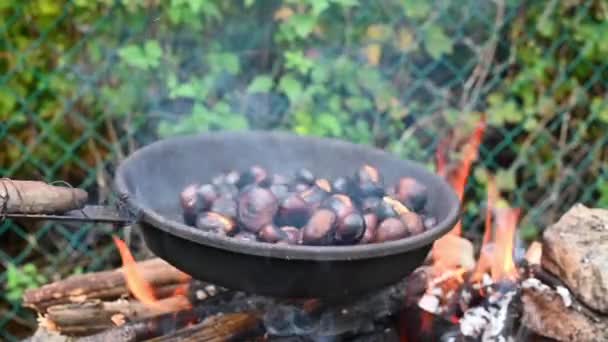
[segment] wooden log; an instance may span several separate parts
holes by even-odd
[[[59,332],[66,335],[72,335],[76,336],[89,335],[124,324],[125,322],[144,319],[160,315],[171,312],[175,312],[187,309],[191,307],[190,301],[185,296],[174,296],[157,301],[158,305],[153,307],[147,306],[136,300],[128,300],[122,299],[109,302],[104,302],[98,299],[92,300],[82,303],[72,303],[53,306],[48,308],[46,313],[43,317],[42,324],[46,326],[48,330]]]
[[[107,329],[99,333],[78,339],[79,342],[135,342],[147,340],[168,334],[185,327],[190,324],[195,324],[200,321],[217,314],[223,313],[223,307],[214,301],[212,297],[194,308],[165,314],[128,323],[111,329]]]
[[[537,334],[560,341],[582,342],[587,341],[608,341],[608,316],[603,316],[589,309],[576,298],[565,291],[565,287],[551,288],[534,277],[523,282],[523,293],[522,297],[523,309],[522,321],[525,326]]]
[[[59,186],[53,186],[41,181],[33,181],[13,180],[4,178],[0,180],[0,213],[18,213],[41,214],[59,213],[82,208],[86,204],[88,197],[87,192],[81,189]]]
[[[57,282],[45,285],[36,289],[27,290],[23,297],[23,305],[44,314],[48,307],[61,304],[83,302],[89,299],[115,299],[129,294],[122,269],[119,269],[73,276]],[[139,262],[137,267],[143,278],[154,287],[159,287],[183,283],[191,278],[159,258]]]
[[[260,321],[256,314],[252,313],[235,313],[213,316],[206,319],[201,323],[184,328],[172,333],[148,340],[147,342],[199,342],[221,342],[236,339],[242,340],[248,335],[255,334],[256,328],[260,328]]]

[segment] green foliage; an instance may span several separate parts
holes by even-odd
[[[18,267],[12,264],[8,265],[6,272],[7,281],[5,287],[6,292],[5,295],[8,300],[12,302],[20,302],[24,291],[28,289],[36,288],[46,283],[49,280],[42,274],[41,274],[35,265],[30,263],[28,263]]]

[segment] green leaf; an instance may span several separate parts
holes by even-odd
[[[333,2],[340,5],[344,7],[349,7],[358,6],[359,4],[359,0],[333,0]]]
[[[312,8],[312,12],[314,16],[318,16],[330,6],[328,5],[330,5],[328,0],[315,0],[311,2]]]
[[[591,110],[592,114],[595,114],[599,120],[605,123],[608,123],[608,101],[604,101],[603,99],[599,97],[595,97],[591,102]]]
[[[333,115],[329,113],[320,114],[317,120],[319,127],[322,128],[325,133],[329,133],[329,135],[338,136],[342,135],[342,127],[340,121]]]
[[[272,77],[268,75],[261,75],[256,77],[255,77],[249,85],[247,90],[251,93],[260,92],[267,92],[272,88],[273,82]]]
[[[173,99],[181,97],[186,98],[196,98],[196,89],[194,84],[192,83],[185,83],[176,86],[172,89],[170,91],[169,97]]]
[[[369,110],[373,107],[372,102],[366,98],[362,97],[350,97],[346,99],[345,103],[348,108],[352,111],[356,112],[360,112],[364,111]]]
[[[237,55],[233,53],[210,53],[207,57],[209,65],[214,72],[219,72],[224,71],[230,74],[235,75],[239,73],[240,69],[240,63],[239,59]]]
[[[497,171],[495,178],[498,189],[510,191],[516,189],[516,184],[515,173],[511,170],[505,169],[501,169]]]
[[[292,16],[289,20],[290,24],[294,27],[296,34],[301,38],[306,38],[311,33],[315,26],[316,20],[314,16],[303,14],[298,14]]]
[[[145,53],[148,60],[148,64],[151,66],[155,67],[159,65],[160,58],[162,57],[162,50],[157,40],[149,40],[145,43],[144,47]]]
[[[248,8],[252,6],[255,2],[255,0],[244,0],[244,4],[246,8]]]
[[[549,38],[553,36],[555,33],[556,28],[554,22],[548,18],[542,15],[540,19],[537,23],[537,30],[539,31],[540,35],[546,37],[544,38]]]
[[[300,95],[302,91],[302,86],[299,81],[292,76],[286,73],[281,79],[279,83],[279,89],[284,92],[291,102],[295,102],[295,101]]]
[[[402,5],[404,9],[407,16],[414,19],[419,19],[426,18],[429,14],[431,10],[431,0],[402,0]]]
[[[425,33],[425,37],[424,41],[425,47],[430,56],[436,59],[440,58],[443,54],[451,54],[453,51],[453,43],[451,39],[447,36],[442,28],[438,26],[432,26],[427,29]]]
[[[286,60],[285,66],[290,69],[294,69],[298,70],[302,74],[307,74],[310,69],[314,66],[314,62],[308,58],[300,51],[286,51],[284,55]]]
[[[141,69],[148,69],[148,61],[143,51],[139,46],[133,45],[128,45],[118,50],[118,55],[124,62],[133,67]]]

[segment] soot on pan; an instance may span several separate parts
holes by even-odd
[[[256,165],[242,172],[232,171],[217,176],[208,184],[190,184],[181,192],[180,201],[185,223],[203,230],[243,240],[282,244],[327,245],[348,245],[378,243],[405,238],[423,232],[436,224],[436,219],[423,213],[428,195],[426,186],[412,178],[403,177],[395,184],[386,187],[381,172],[369,165],[364,165],[350,177],[342,177],[331,180],[316,177],[309,169],[296,170],[291,176],[270,174],[263,168]]]

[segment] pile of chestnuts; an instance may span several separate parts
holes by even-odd
[[[299,169],[290,177],[269,173],[261,166],[254,166],[242,172],[232,171],[217,176],[208,184],[192,184],[183,189],[180,196],[184,222],[197,228],[243,240],[282,244],[327,245],[347,245],[377,243],[405,238],[423,232],[436,224],[436,219],[423,213],[428,198],[427,187],[410,177],[401,178],[394,186],[385,187],[381,173],[371,165],[364,165],[351,177],[340,177],[331,181],[317,177],[307,169]]]

